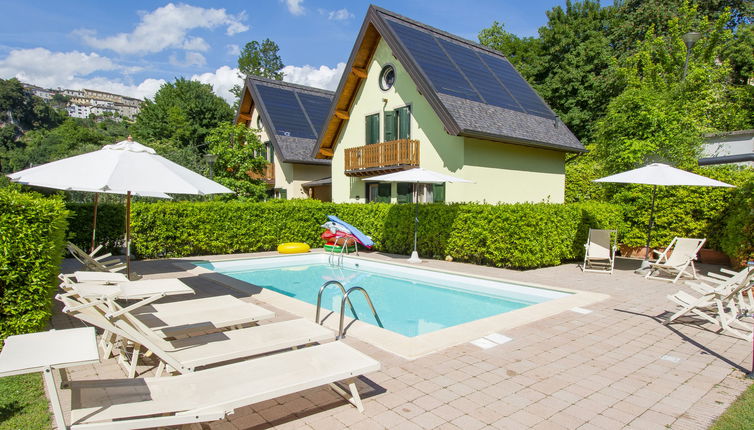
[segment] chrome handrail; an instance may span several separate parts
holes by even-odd
[[[377,313],[369,295],[365,289],[359,286],[355,286],[346,291],[341,302],[340,313],[340,320],[338,334],[336,339],[341,339],[344,334],[345,303],[347,302],[351,303],[348,297],[352,291],[361,291],[364,295],[366,299],[379,326],[379,327],[383,328],[383,325]],[[358,318],[354,311],[354,315],[358,320]],[[352,310],[354,306],[351,304]]]
[[[320,322],[321,299],[324,291],[328,286],[335,284],[339,287],[342,292],[344,297],[345,297],[347,293],[342,283],[336,280],[331,280],[324,283],[321,287],[318,293],[317,299],[317,303],[315,319],[315,323],[319,324]],[[351,308],[353,314],[356,315],[356,311],[349,299],[349,304]]]

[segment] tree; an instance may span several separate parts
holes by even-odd
[[[29,94],[23,87],[20,81],[15,78],[6,80],[0,79],[0,123],[9,123],[18,128],[20,132],[35,128],[51,128],[56,126],[61,123],[64,117],[61,113],[45,103],[41,98]]]
[[[259,180],[252,179],[250,174],[257,173],[262,173],[267,163],[264,153],[265,149],[257,134],[257,130],[251,129],[242,124],[231,125],[230,123],[223,123],[211,131],[207,138],[210,153],[217,156],[214,166],[214,179],[237,193],[235,197],[241,199],[259,201],[265,199],[266,186]]]
[[[231,121],[233,114],[229,105],[221,98],[214,94],[211,85],[180,78],[173,83],[165,83],[155,95],[154,100],[145,100],[132,128],[133,136],[145,143],[152,143],[157,142],[168,143],[181,147],[192,147],[203,153],[207,136],[212,129],[223,123]]]
[[[701,145],[702,133],[737,128],[751,119],[733,96],[740,90],[731,86],[729,78],[731,70],[727,64],[719,62],[720,53],[731,36],[730,30],[725,28],[730,16],[722,15],[712,23],[692,5],[684,3],[679,10],[679,15],[666,23],[667,34],[656,34],[652,26],[631,55],[621,62],[618,72],[627,84],[627,88],[610,102],[605,117],[597,123],[595,155],[603,162],[607,174],[638,167],[650,161],[662,161],[688,168],[695,165]],[[705,35],[695,46],[689,63],[688,74],[683,77],[683,68],[686,57],[686,48],[681,37],[692,28],[699,29]]]
[[[273,41],[269,39],[265,39],[261,44],[257,41],[248,42],[241,51],[237,61],[239,70],[239,78],[244,79],[248,76],[252,75],[277,80],[282,80],[284,76],[282,71],[284,65],[278,53],[279,49],[278,45]],[[240,100],[242,85],[235,85],[230,91]]]
[[[504,24],[494,21],[491,27],[481,30],[478,36],[479,42],[502,53],[527,80],[535,78],[535,71],[538,67],[541,43],[540,39],[529,37],[521,38],[505,30]]]

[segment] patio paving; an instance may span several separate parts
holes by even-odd
[[[420,266],[608,294],[610,299],[589,306],[590,313],[566,312],[502,333],[513,340],[486,350],[467,343],[409,361],[347,336],[343,341],[380,361],[383,369],[360,380],[365,409],[362,414],[325,386],[238,409],[227,421],[185,427],[191,429],[331,429],[342,428],[367,429],[509,429],[706,429],[749,385],[752,344],[717,332],[717,326],[696,321],[664,326],[661,318],[676,307],[665,297],[684,286],[667,282],[649,281],[633,273],[639,261],[619,258],[614,275],[581,272],[575,264],[525,271],[517,271],[434,260],[424,262]],[[181,260],[135,261],[134,268],[146,278],[180,277],[202,296],[228,294],[244,298],[243,294],[200,277],[193,276],[174,265]],[[98,365],[69,368],[70,380],[125,377],[113,357]],[[64,328],[82,325],[57,311],[53,318],[53,327]],[[246,296],[247,300],[277,311],[277,320],[294,318],[286,312]],[[361,255],[388,261],[407,257],[373,253]],[[141,376],[153,374],[154,366],[149,364],[138,367]],[[65,260],[63,272],[78,270],[76,261]],[[718,266],[698,265],[699,272],[718,270]],[[66,390],[62,390],[63,404],[69,404]]]

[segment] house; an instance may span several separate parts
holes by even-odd
[[[411,201],[414,195],[419,201],[474,202],[564,202],[566,154],[586,151],[579,141],[501,53],[375,6],[370,6],[334,97],[327,119],[312,156],[332,160],[332,197],[334,202]],[[369,176],[420,167],[475,182],[440,185],[419,184],[415,191],[413,185],[369,182]]]
[[[732,164],[738,164],[744,166],[754,167],[754,129],[749,129],[726,132],[709,134],[704,135],[704,143],[702,149],[702,158],[699,159],[699,165]]]
[[[246,79],[236,121],[259,130],[260,140],[265,144],[268,163],[266,171],[262,175],[253,174],[252,177],[263,180],[268,184],[270,197],[288,199],[309,197],[324,201],[331,201],[330,172],[331,160],[315,158],[312,154],[332,100],[333,92],[315,88],[253,76]]]

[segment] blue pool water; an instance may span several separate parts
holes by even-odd
[[[363,287],[369,294],[381,320],[383,328],[411,337],[479,319],[511,311],[567,295],[561,292],[426,270],[348,258],[342,268],[333,267],[328,264],[326,256],[320,254],[289,257],[279,257],[212,263],[197,263],[201,267],[316,305],[318,289],[328,280],[337,280],[342,282],[346,289],[355,286]],[[364,297],[358,293],[352,293],[350,297],[359,320],[378,326]],[[323,293],[322,308],[339,311],[342,294],[338,286],[332,285]],[[347,316],[354,317],[353,312],[347,307]]]

